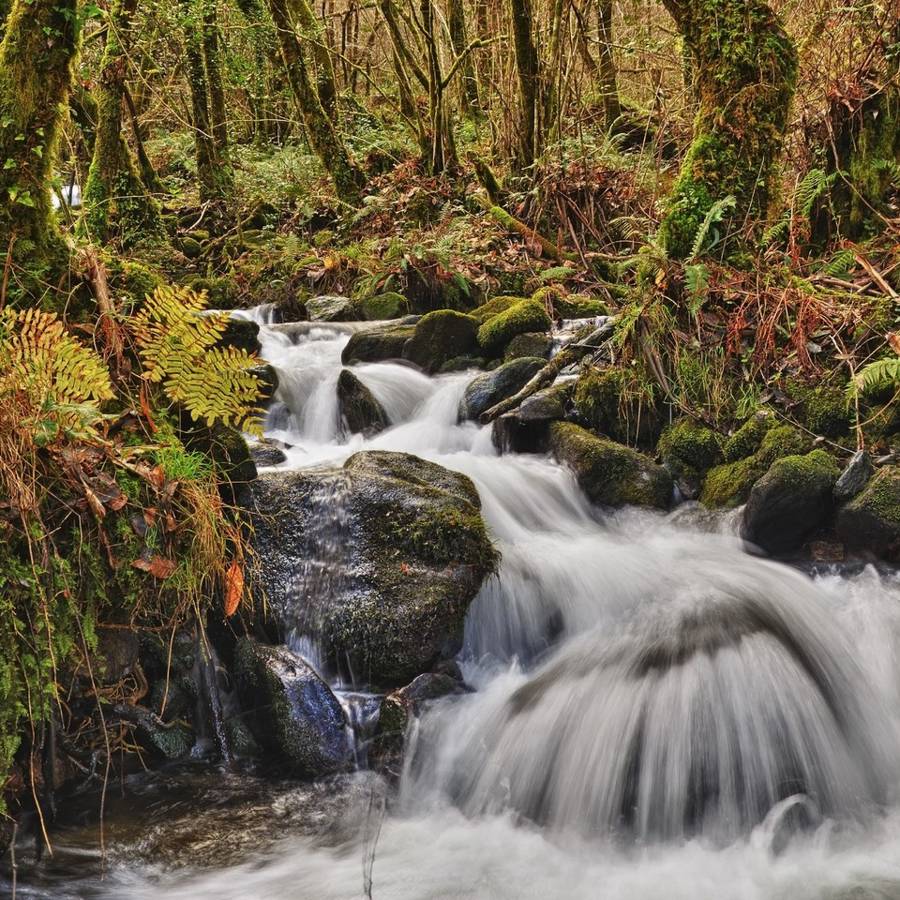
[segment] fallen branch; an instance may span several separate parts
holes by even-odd
[[[577,260],[576,254],[564,254],[553,242],[541,235],[525,223],[513,216],[501,207],[482,199],[480,201],[491,217],[501,225],[509,230],[517,233],[528,241],[539,246],[543,255],[561,263],[571,259]]]

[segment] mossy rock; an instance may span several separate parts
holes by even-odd
[[[331,322],[338,322],[355,321],[359,319],[359,309],[353,298],[337,295],[321,295],[307,299],[305,306],[306,313],[310,321]]]
[[[851,426],[851,415],[848,407],[846,392],[841,388],[830,386],[820,386],[809,391],[804,400],[805,422],[810,431],[828,438],[837,438],[847,435]]]
[[[517,334],[507,346],[503,356],[505,362],[525,357],[539,357],[546,360],[550,354],[553,343],[547,334],[540,332]]]
[[[338,378],[337,391],[341,418],[348,431],[353,434],[359,433],[369,437],[387,429],[391,423],[385,410],[369,389],[349,369],[343,369]]]
[[[768,428],[757,451],[751,456],[722,464],[710,470],[705,479],[700,497],[701,503],[712,508],[733,508],[746,502],[755,483],[764,475],[775,460],[787,456],[807,453],[811,441],[794,426],[784,425]]]
[[[241,302],[241,292],[232,278],[222,277],[198,277],[192,278],[188,285],[191,289],[198,292],[205,292],[207,296],[207,309],[230,310],[237,308]]]
[[[293,771],[310,776],[321,776],[349,768],[351,756],[346,717],[337,699],[329,687],[305,661],[285,647],[263,645],[245,636],[235,646],[234,669],[240,695],[254,737],[264,749]]]
[[[194,422],[187,413],[182,412],[179,419],[179,436],[187,450],[201,453],[210,458],[214,463],[223,495],[232,504],[257,477],[256,466],[243,434],[235,428],[218,423],[208,426],[201,422]]]
[[[404,348],[415,332],[414,326],[400,325],[392,325],[380,328],[357,331],[350,338],[342,353],[341,362],[346,365],[363,362],[376,362],[402,359]]]
[[[243,350],[249,354],[255,354],[261,352],[261,345],[259,339],[259,324],[246,318],[230,317],[217,345],[221,347],[233,347],[239,350]]]
[[[619,442],[637,445],[648,449],[656,444],[662,429],[662,421],[656,405],[649,393],[633,381],[633,374],[617,368],[603,369],[588,366],[579,376],[574,393],[574,410],[579,422],[592,430],[606,435]]]
[[[413,335],[404,347],[403,358],[415,363],[426,373],[431,374],[438,372],[444,363],[456,357],[476,354],[478,349],[477,338],[478,322],[470,316],[453,310],[445,309],[425,314],[416,325]]]
[[[405,297],[396,292],[386,292],[368,298],[361,301],[360,306],[363,318],[369,321],[379,321],[397,319],[409,313],[409,305]]]
[[[470,315],[482,324],[497,315],[526,300],[528,298],[516,295],[504,296],[495,297],[472,310]]]
[[[732,462],[749,457],[758,451],[766,434],[777,424],[777,420],[771,410],[759,410],[751,416],[724,442],[723,449],[724,462]]]
[[[488,354],[498,354],[519,334],[547,331],[551,328],[551,322],[542,304],[534,300],[522,300],[504,311],[485,320],[478,330],[477,337],[479,346]]]
[[[837,534],[849,550],[871,553],[895,561],[900,557],[900,466],[889,466],[881,469],[872,477],[863,491],[841,509],[837,516],[836,525]]]
[[[841,470],[832,457],[824,450],[815,450],[808,454],[786,456],[776,460],[762,477],[753,485],[743,514],[742,531],[744,538],[772,554],[784,554],[798,549],[804,541],[827,522],[833,507],[833,490]]]
[[[598,437],[577,425],[565,422],[553,422],[550,427],[550,447],[556,458],[572,469],[583,491],[592,502],[609,506],[637,505],[665,509],[670,505],[673,486],[671,475],[643,454],[610,440]]]
[[[253,499],[248,505],[254,523],[254,548],[262,564],[260,587],[283,630],[315,634],[328,662],[357,681],[382,686],[402,685],[460,650],[466,612],[486,576],[495,570],[497,558],[480,513],[478,493],[469,478],[408,454],[368,451],[353,455],[342,468],[263,472],[253,487]],[[320,577],[322,572],[341,573],[341,577]]]
[[[556,315],[563,319],[584,319],[609,315],[609,306],[600,299],[573,294],[569,295],[560,295],[552,286],[538,290],[532,297],[543,304],[546,296],[551,295],[553,308]]]
[[[460,418],[476,420],[486,411],[501,401],[512,396],[524,386],[546,364],[542,358],[526,357],[508,362],[489,372],[480,375],[467,385],[459,410]]]
[[[695,499],[699,494],[702,478],[709,469],[722,460],[722,442],[720,436],[713,430],[689,418],[681,418],[668,427],[663,433],[657,447],[657,452],[663,463],[675,479],[682,496],[686,499]]]

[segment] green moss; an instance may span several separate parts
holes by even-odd
[[[592,502],[610,506],[637,505],[666,509],[670,504],[673,486],[671,477],[667,471],[639,452],[607,439],[597,437],[579,426],[571,423],[556,421],[550,425],[550,445],[555,457],[572,468],[581,487]]]
[[[513,338],[507,346],[504,355],[504,362],[525,357],[536,357],[545,358],[549,356],[552,344],[551,340],[545,333],[524,333]]]
[[[491,318],[507,310],[528,298],[518,296],[497,296],[479,306],[469,314],[476,319],[482,324]]]
[[[657,450],[661,458],[675,468],[686,467],[697,473],[703,473],[716,464],[722,457],[722,446],[720,436],[711,429],[688,418],[681,418],[666,429],[660,439]]]
[[[409,312],[409,305],[406,299],[401,294],[390,291],[362,300],[361,305],[363,318],[370,321],[390,320],[404,316]]]
[[[789,455],[776,460],[771,466],[767,474],[772,473],[793,487],[801,488],[808,487],[813,487],[823,482],[828,482],[833,486],[842,472],[832,455],[821,449],[802,455]]]
[[[610,312],[608,306],[604,301],[594,298],[576,295],[563,295],[555,288],[550,286],[542,288],[535,292],[532,298],[543,305],[548,296],[551,300],[556,314],[564,319],[577,319],[606,315]]]
[[[851,419],[846,392],[838,387],[819,386],[808,393],[804,401],[806,425],[812,432],[830,438],[836,438],[846,435],[850,429]]]
[[[763,438],[759,447],[753,455],[720,465],[710,470],[704,483],[700,499],[705,506],[731,508],[746,502],[753,486],[768,470],[774,461],[786,456],[805,453],[809,447],[809,439],[795,428],[788,425],[769,427]]]
[[[472,317],[454,310],[445,309],[432,312],[422,317],[416,325],[413,335],[403,348],[403,357],[419,365],[426,372],[430,374],[437,372],[445,362],[455,357],[469,355],[477,352],[478,321]]]
[[[767,410],[760,410],[744,422],[737,431],[726,440],[723,447],[723,454],[726,462],[734,462],[752,455],[756,453],[768,431],[776,425],[777,421],[772,413]]]
[[[642,382],[636,371],[613,368],[603,369],[590,367],[582,371],[578,379],[573,397],[575,410],[581,421],[590,429],[608,435],[617,441],[650,447],[656,442],[661,427],[655,399],[655,391],[652,384]]]
[[[876,472],[863,491],[854,498],[840,511],[837,521],[837,531],[839,536],[849,548],[890,558],[896,560],[900,552],[900,466],[886,466]]]
[[[478,330],[478,343],[487,354],[499,353],[516,335],[529,332],[548,331],[552,325],[543,305],[534,300],[522,300],[500,313],[486,320]]]

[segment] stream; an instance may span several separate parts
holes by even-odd
[[[468,475],[479,490],[483,515],[502,558],[498,576],[487,581],[469,610],[459,662],[473,693],[440,701],[414,724],[396,797],[373,773],[362,770],[312,784],[268,780],[196,762],[136,776],[110,788],[105,829],[107,856],[101,878],[96,793],[69,804],[53,832],[54,857],[20,866],[18,897],[324,900],[370,896],[386,900],[493,898],[784,900],[900,897],[900,579],[895,572],[857,564],[799,570],[746,553],[732,514],[714,515],[691,503],[664,514],[628,509],[613,514],[591,507],[568,471],[543,455],[498,455],[489,429],[457,421],[459,404],[473,371],[429,378],[410,366],[390,363],[357,364],[352,370],[382,404],[394,426],[370,439],[343,436],[336,392],[342,350],[356,325],[269,325],[260,311],[262,356],[278,369],[280,387],[266,424],[266,436],[286,444],[286,468],[339,464],[362,449],[406,451]],[[292,648],[316,662],[315,634],[290,634]],[[367,698],[335,682],[346,708],[357,711]]]

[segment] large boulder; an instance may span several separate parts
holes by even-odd
[[[359,318],[359,313],[355,302],[349,297],[334,295],[321,295],[307,300],[305,306],[309,320],[321,322],[339,322],[354,321]]]
[[[387,326],[358,331],[352,334],[342,353],[342,364],[347,365],[364,362],[377,362],[402,359],[404,347],[416,331],[413,325],[395,324]]]
[[[784,554],[798,549],[808,537],[825,524],[832,510],[834,487],[841,471],[830,455],[821,449],[808,454],[788,456],[775,461],[764,476],[752,487],[743,515],[742,534],[744,538],[771,554]]]
[[[454,358],[473,354],[478,350],[476,336],[479,324],[471,316],[448,309],[428,313],[419,320],[412,336],[403,349],[403,357],[419,366],[425,373],[432,374],[438,372],[445,363]]]
[[[388,291],[362,300],[360,305],[363,318],[369,321],[379,321],[397,319],[409,313],[409,303],[400,293]]]
[[[664,431],[657,447],[657,452],[664,465],[672,474],[681,495],[684,499],[696,499],[699,494],[703,475],[721,459],[722,451],[720,438],[713,430],[689,418],[685,417],[677,420]]]
[[[293,770],[312,776],[328,774],[348,768],[351,756],[351,747],[345,714],[333,692],[308,663],[284,646],[267,646],[246,637],[240,640],[235,649],[235,673],[242,702],[248,713],[250,727],[256,739],[263,748]]]
[[[570,380],[555,384],[528,397],[514,410],[495,419],[492,428],[492,442],[502,452],[531,453],[546,453],[549,446],[549,429],[552,422],[565,419],[575,383]]]
[[[385,410],[370,390],[349,369],[343,369],[339,375],[337,389],[341,419],[350,433],[360,433],[366,436],[374,435],[389,427],[391,423]]]
[[[552,324],[544,306],[536,299],[520,300],[503,311],[485,320],[478,330],[477,335],[478,344],[487,355],[500,355],[513,338],[521,334],[548,331]]]
[[[894,560],[900,556],[900,466],[889,466],[879,470],[860,493],[840,510],[836,524],[838,536],[848,548],[854,551],[863,551]]]
[[[253,487],[254,546],[260,562],[261,588],[283,629],[314,638],[328,664],[350,676],[357,683],[389,686],[403,684],[460,650],[465,613],[485,577],[495,569],[496,555],[480,515],[478,494],[469,478],[409,454],[371,451],[354,454],[341,469],[263,472]]]
[[[714,467],[706,476],[700,496],[701,503],[712,508],[734,508],[746,502],[753,486],[767,471],[776,460],[786,456],[806,454],[810,448],[810,439],[791,425],[768,427],[764,432],[757,450],[750,456]],[[726,441],[726,459],[728,455],[728,445]]]
[[[610,440],[598,437],[576,424],[565,422],[554,422],[550,427],[550,447],[557,459],[571,468],[588,499],[595,503],[610,506],[636,505],[667,509],[671,502],[673,485],[670,473],[643,454]]]
[[[549,357],[553,344],[552,340],[546,333],[538,332],[518,334],[513,338],[507,346],[504,353],[504,362],[525,357],[539,357],[545,360]]]
[[[250,354],[259,353],[261,349],[259,338],[260,327],[258,323],[244,317],[230,317],[227,322],[224,330],[217,343],[221,348],[232,347],[239,350],[243,350]]]
[[[507,362],[493,370],[478,376],[467,385],[459,410],[460,418],[476,420],[486,411],[498,403],[516,394],[545,364],[545,360],[533,357],[526,357]]]

